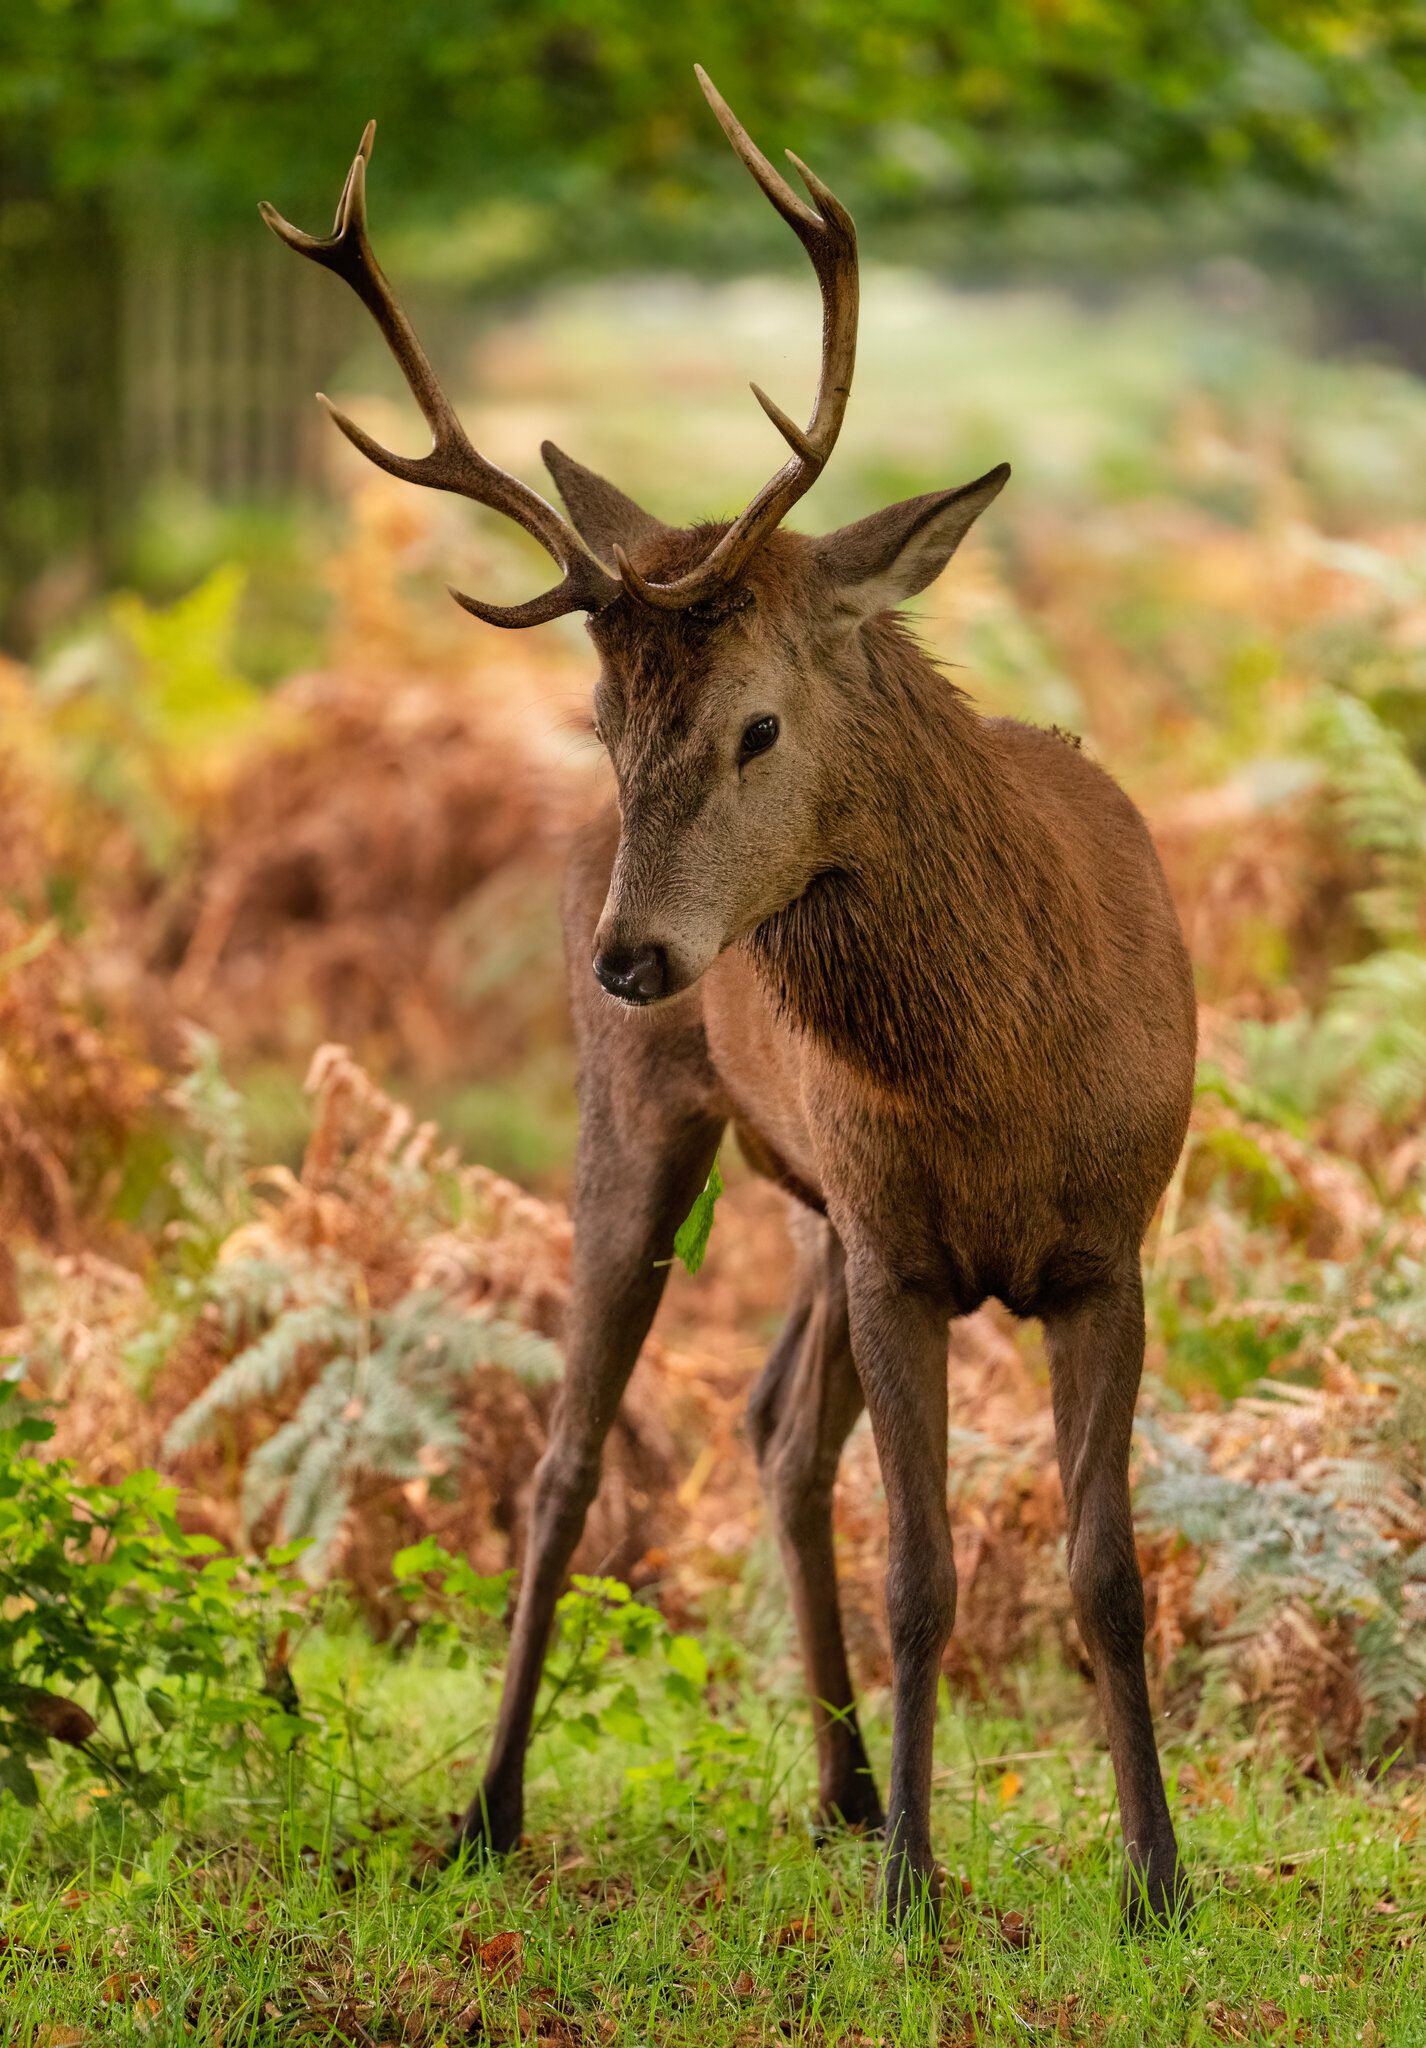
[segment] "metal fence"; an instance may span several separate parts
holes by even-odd
[[[295,263],[256,231],[250,248],[148,250],[122,264],[122,364],[120,472],[129,488],[137,489],[157,477],[180,476],[221,502],[274,498],[316,487],[320,474],[317,438],[323,422],[311,399],[351,334],[345,305],[326,278],[310,266]]]
[[[23,637],[21,593],[30,580],[61,565],[98,580],[123,559],[126,517],[142,491],[159,480],[177,477],[220,503],[275,500],[318,488],[320,415],[310,398],[349,346],[355,325],[344,299],[311,267],[290,261],[255,225],[251,245],[215,246],[198,242],[129,246],[99,210],[60,212],[0,213],[0,606],[0,631]]]

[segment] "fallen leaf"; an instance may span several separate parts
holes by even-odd
[[[145,1988],[140,1973],[120,1970],[111,1973],[103,1979],[100,1988],[100,2001],[105,2004],[126,2003],[136,1996],[143,1994]]]
[[[993,1908],[989,1910],[996,1924],[996,1931],[1001,1942],[1009,1948],[1020,1950],[1029,1947],[1033,1937],[1029,1922],[1025,1914],[1016,1909],[1000,1912]]]
[[[1230,2006],[1221,2001],[1209,2001],[1205,2008],[1205,2016],[1215,2038],[1230,2042],[1248,2042],[1261,2039],[1265,2028],[1272,2030],[1260,2016],[1262,2008],[1256,2013],[1243,2008]],[[1268,2010],[1277,2012],[1285,2024],[1285,2018],[1280,2009],[1265,2001]]]
[[[943,2020],[939,2041],[939,2048],[977,2048],[987,2037],[978,2014],[972,2011],[959,2014],[947,2014]]]
[[[5,1932],[0,1932],[0,1956],[9,1955],[24,1958],[27,1963],[49,1964],[59,1968],[67,1968],[72,1958],[72,1944],[67,1941],[58,1942],[37,1950],[32,1944],[22,1942]]]
[[[523,1934],[517,1930],[509,1930],[497,1934],[481,1944],[477,1952],[476,1961],[482,1975],[495,1984],[515,1983],[523,1973]]]
[[[535,2022],[534,2039],[543,2048],[581,2048],[582,2034],[578,2022],[560,2012],[547,2010],[538,2014]]]
[[[1053,2004],[1031,2001],[1016,2013],[1017,2020],[1027,2033],[1038,2037],[1071,2038],[1074,2030],[1074,2011],[1079,1998],[1074,1994]]]
[[[711,1878],[700,1880],[685,1894],[687,1903],[694,1911],[720,1907],[725,1903],[727,1890],[727,1872],[720,1868]]]
[[[98,1724],[84,1708],[71,1699],[36,1688],[25,1688],[23,1695],[24,1714],[30,1725],[49,1738],[70,1746],[80,1747],[98,1732]]]

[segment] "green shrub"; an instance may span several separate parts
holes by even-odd
[[[533,1731],[534,1738],[556,1733],[579,1749],[593,1751],[606,1744],[650,1752],[649,1760],[628,1763],[624,1775],[630,1789],[650,1793],[662,1814],[697,1817],[698,1823],[742,1836],[760,1830],[767,1822],[774,1781],[773,1747],[749,1729],[720,1717],[709,1702],[709,1658],[696,1638],[672,1630],[660,1612],[617,1579],[576,1574],[558,1605]],[[458,1667],[467,1663],[507,1604],[512,1573],[481,1577],[431,1537],[397,1554],[393,1574],[410,1606],[420,1642]]]
[[[0,1383],[0,1785],[24,1805],[38,1805],[42,1790],[34,1766],[49,1757],[74,1775],[80,1757],[86,1784],[101,1776],[109,1789],[148,1809],[244,1753],[255,1742],[281,1752],[304,1730],[264,1666],[263,1647],[300,1618],[288,1599],[293,1552],[274,1553],[263,1567],[224,1554],[214,1538],[183,1532],[174,1517],[174,1494],[153,1471],[139,1470],[114,1487],[82,1482],[69,1462],[36,1455],[54,1429],[8,1382]]]

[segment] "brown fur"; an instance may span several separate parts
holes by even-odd
[[[540,1478],[505,1708],[484,1789],[466,1822],[466,1839],[501,1844],[519,1832],[521,1763],[552,1601],[597,1479],[599,1446],[656,1304],[672,1239],[730,1122],[752,1164],[798,1198],[801,1273],[790,1321],[754,1396],[750,1423],[789,1572],[818,1723],[823,1812],[874,1826],[883,1818],[856,1720],[835,1598],[829,1502],[839,1449],[865,1398],[870,1406],[892,1519],[888,1601],[896,1679],[887,1896],[898,1911],[936,1881],[927,1821],[936,1673],[955,1607],[945,1496],[945,1325],[991,1296],[1047,1325],[1070,1524],[1071,1588],[1100,1683],[1130,1846],[1131,1904],[1173,1908],[1181,1883],[1148,1717],[1142,1658],[1143,1614],[1124,1474],[1144,1336],[1137,1246],[1181,1148],[1191,1097],[1195,1028],[1190,971],[1167,890],[1142,819],[1101,768],[1058,736],[978,713],[891,614],[860,614],[836,566],[906,549],[905,519],[843,545],[776,533],[717,615],[656,614],[622,597],[591,623],[603,667],[595,705],[620,792],[574,851],[565,906],[571,988],[581,1048],[576,1287],[565,1416]],[[647,1010],[611,1002],[588,971],[596,950],[655,937],[687,984]],[[729,735],[772,704],[783,721],[784,783],[754,786],[760,763],[732,770]],[[642,574],[669,581],[708,550],[720,529],[649,529],[632,536]],[[560,459],[576,521],[599,482]]]

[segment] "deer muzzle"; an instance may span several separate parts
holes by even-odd
[[[658,945],[645,945],[635,948],[613,947],[600,950],[593,960],[593,972],[603,988],[610,994],[630,1005],[639,1006],[657,1002],[669,992],[669,964],[666,949]]]

